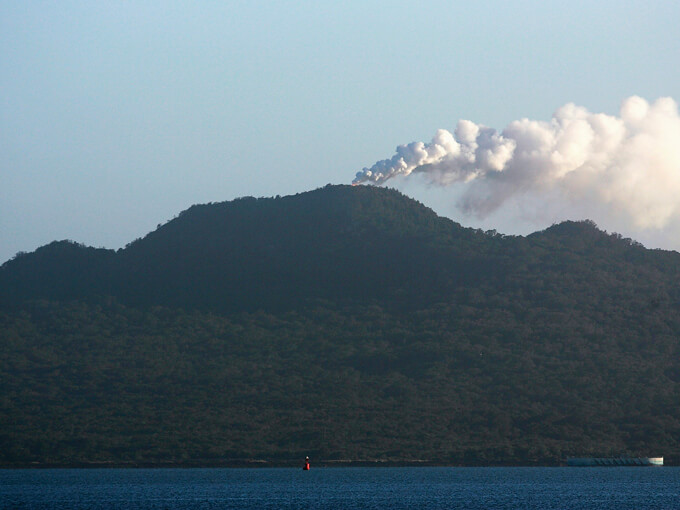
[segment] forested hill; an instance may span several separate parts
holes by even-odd
[[[193,206],[146,236],[117,251],[86,247],[70,241],[55,242],[28,254],[20,254],[0,268],[0,463],[15,465],[30,463],[128,462],[209,464],[256,458],[282,462],[308,455],[327,460],[382,460],[463,464],[558,463],[569,455],[663,455],[671,459],[680,457],[680,343],[680,253],[646,249],[630,239],[601,231],[591,222],[565,222],[523,238],[464,228],[395,191],[376,187],[329,186],[290,197],[236,199],[229,202]]]

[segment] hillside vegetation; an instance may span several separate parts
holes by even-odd
[[[118,251],[89,248],[70,241],[55,242],[28,254],[20,254],[0,268],[0,464],[48,463],[62,465],[94,462],[220,464],[246,458],[295,463],[305,455],[329,461],[346,459],[455,464],[556,464],[571,455],[663,455],[672,462],[680,456],[680,356],[680,253],[646,249],[633,241],[600,231],[592,222],[565,222],[527,237],[514,237],[464,228],[395,191],[373,187],[331,186],[289,197],[239,199],[229,202],[194,206],[151,233]]]

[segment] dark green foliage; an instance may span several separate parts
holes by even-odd
[[[40,248],[31,254],[21,253],[0,267],[0,305],[10,306],[27,299],[45,298],[54,299],[73,299],[100,294],[110,294],[108,267],[115,257],[115,251],[91,248],[71,241],[56,241]]]
[[[525,238],[493,235],[460,227],[396,192],[380,188],[335,186],[295,196],[273,199],[246,198],[227,203],[196,206],[120,252],[93,249],[67,242],[55,243],[5,263],[0,272],[0,463],[11,465],[34,462],[223,462],[235,459],[299,460],[305,454],[317,459],[383,459],[461,464],[556,463],[571,455],[660,455],[678,459],[680,430],[678,339],[680,335],[679,254],[649,250],[617,235],[607,235],[590,222],[566,222]]]

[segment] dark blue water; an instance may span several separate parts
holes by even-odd
[[[0,470],[0,509],[362,509],[413,509],[463,508],[506,509],[671,509],[680,508],[680,468],[658,468],[317,468],[305,473],[300,469],[110,469]]]

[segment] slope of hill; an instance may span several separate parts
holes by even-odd
[[[558,463],[568,455],[680,455],[679,359],[680,315],[680,254],[648,250],[632,241],[600,231],[592,222],[565,222],[522,239],[462,228],[393,190],[371,187],[330,186],[309,193],[268,199],[248,198],[193,207],[120,251],[96,250],[69,242],[54,243],[2,265],[0,275],[0,462],[10,466],[28,463],[131,462],[213,463],[259,458],[283,462],[309,454],[318,459],[381,459],[461,464]]]

